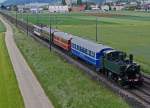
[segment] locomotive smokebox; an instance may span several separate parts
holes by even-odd
[[[130,53],[129,58],[131,63],[133,63],[133,55],[131,54]]]

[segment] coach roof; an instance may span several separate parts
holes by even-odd
[[[54,35],[55,36],[62,38],[66,40],[68,40],[72,39],[73,36],[70,34],[63,32],[55,32]]]
[[[87,40],[76,36],[72,39],[72,43],[73,43],[80,46],[85,48],[94,52],[99,52],[105,49],[113,49],[110,47],[102,44],[98,44],[93,42],[89,40]]]
[[[42,27],[42,30],[46,31],[46,32],[50,33],[50,28],[46,27]],[[53,33],[59,30],[55,29],[52,28],[51,31],[51,33]]]

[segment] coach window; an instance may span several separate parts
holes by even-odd
[[[75,48],[75,44],[72,44],[73,48]]]
[[[82,51],[84,54],[84,48],[82,46]]]
[[[92,51],[90,51],[90,56],[92,56]]]
[[[83,48],[83,53],[85,53],[85,48]]]
[[[85,54],[87,54],[87,49],[85,47]]]
[[[86,54],[87,53],[87,49],[85,47],[84,49],[84,53]]]
[[[79,46],[77,44],[77,50],[79,50]]]
[[[80,45],[80,50],[82,53],[82,47]]]
[[[92,51],[92,57],[95,57],[95,52]]]
[[[74,48],[75,47],[73,43],[70,45]]]
[[[91,55],[91,51],[89,49],[89,57]]]
[[[82,46],[81,48],[81,52],[84,52],[84,48]]]
[[[90,51],[88,49],[87,51],[87,55],[90,55]]]
[[[82,48],[81,46],[80,51],[83,52],[83,47]]]
[[[79,49],[82,53],[82,47],[80,45]]]
[[[74,48],[76,49],[76,44],[74,44]]]
[[[74,46],[75,50],[77,48],[75,43]]]

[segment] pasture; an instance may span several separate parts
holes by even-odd
[[[14,71],[9,57],[5,43],[5,34],[3,33],[5,29],[1,22],[0,23],[0,108],[24,108],[24,106],[23,102],[22,97],[18,88],[18,85],[15,74],[14,75]]]
[[[5,28],[2,22],[0,20],[0,33],[5,31]]]
[[[26,36],[26,34],[22,32],[15,28],[14,29],[14,34],[17,45],[26,59],[28,63],[32,69],[38,80],[39,80],[47,95],[50,99],[56,108],[119,108],[120,106],[123,108],[129,108],[129,106],[118,96],[106,88],[103,84],[99,84],[89,79],[90,78],[86,75],[80,70],[70,64],[54,52],[50,52],[49,49],[43,46],[32,38],[33,37]]]
[[[129,55],[130,53],[134,54],[136,61],[141,64],[142,70],[146,73],[150,74],[150,49],[149,51],[150,35],[149,37],[150,32],[149,28],[150,28],[150,13],[138,12],[120,11],[116,12],[114,11],[110,13],[113,14],[120,14],[117,16],[113,16],[115,15],[109,16],[104,16],[98,17],[98,43],[102,43],[110,46],[116,49],[126,51]],[[49,26],[50,19],[51,19],[52,25],[53,28],[57,28],[63,31],[71,33],[75,35],[90,39],[91,40],[95,41],[96,29],[96,17],[98,16],[92,16],[91,14],[85,13],[79,13],[59,14],[51,14],[49,18],[48,13],[41,13],[39,14],[29,14],[29,22],[35,24],[44,24]],[[18,14],[18,19],[20,19],[26,21],[27,15],[27,14],[22,14]],[[12,14],[15,16],[14,12]]]

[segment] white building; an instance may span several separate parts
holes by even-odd
[[[99,6],[97,5],[91,5],[91,9],[94,10],[100,10]]]
[[[43,10],[43,8],[32,7],[31,9],[30,7],[30,12],[35,13],[41,13]]]
[[[39,12],[38,8],[30,8],[30,12],[34,13],[38,13]]]
[[[104,11],[109,11],[109,6],[107,5],[101,5],[101,10]]]
[[[18,5],[17,8],[18,8],[18,12],[24,12],[24,7],[26,6],[22,5]]]
[[[112,11],[113,10],[117,10],[115,11],[120,10],[121,10],[125,8],[123,5],[113,5],[115,6],[111,6]]]
[[[69,10],[68,6],[57,6],[51,5],[53,6],[49,6],[49,11],[52,12],[69,12]]]

